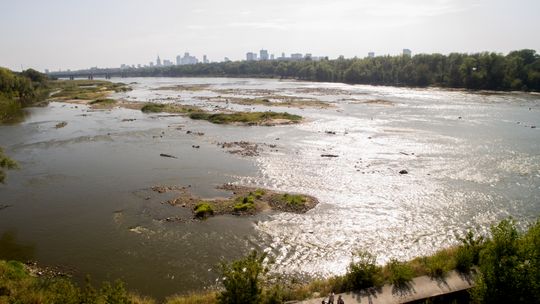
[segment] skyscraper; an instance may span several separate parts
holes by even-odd
[[[156,66],[161,66],[162,65],[161,60],[158,54],[156,61]]]
[[[369,52],[368,55],[369,58],[374,58],[375,57],[375,53],[373,52]]]
[[[260,60],[267,60],[269,59],[269,55],[267,50],[261,49],[260,52]]]
[[[249,61],[253,61],[257,60],[257,54],[252,52],[248,52],[246,55],[246,60]]]

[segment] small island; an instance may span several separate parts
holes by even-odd
[[[218,186],[217,189],[224,190],[232,192],[232,196],[225,198],[202,198],[195,196],[189,191],[189,187],[172,187],[156,186],[151,189],[159,193],[173,191],[180,194],[176,197],[166,202],[173,206],[178,206],[191,209],[195,219],[205,219],[212,216],[228,214],[241,216],[246,215],[253,215],[269,210],[302,214],[312,209],[319,203],[315,197],[303,194],[297,194],[281,192],[268,189],[242,186],[229,184]]]

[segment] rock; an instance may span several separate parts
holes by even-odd
[[[177,157],[169,154],[161,153],[160,156],[162,157],[173,158],[177,159]]]
[[[65,127],[68,123],[64,121],[62,122],[61,122],[55,125],[55,128],[61,128]]]
[[[334,158],[338,157],[338,155],[330,154],[321,154],[321,157],[327,157]]]
[[[192,145],[192,148],[196,148],[197,149],[201,147],[198,145]]]
[[[460,117],[459,115],[458,119],[462,119],[461,115]]]
[[[535,129],[537,127],[534,125],[530,127],[533,129]]]
[[[408,171],[404,169],[402,170],[401,171],[400,169],[399,174],[408,174]]]
[[[337,133],[334,131],[328,131],[328,130],[324,132],[327,134],[335,135]]]

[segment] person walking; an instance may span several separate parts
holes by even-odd
[[[345,304],[343,298],[342,300],[342,296],[340,295],[339,295],[337,300],[337,304]]]
[[[334,296],[335,296],[334,292],[331,292],[329,296],[328,303],[329,304],[334,304]]]

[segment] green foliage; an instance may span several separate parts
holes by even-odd
[[[233,205],[233,210],[236,212],[247,211],[251,210],[255,208],[255,198],[254,196],[250,194],[250,195],[243,197],[241,196],[236,198],[235,201],[236,202],[234,206]]]
[[[472,231],[468,231],[465,237],[458,239],[463,243],[458,247],[455,258],[456,264],[456,270],[463,272],[469,272],[474,265],[478,265],[479,261],[479,254],[484,242],[484,238],[480,236],[481,237],[475,237]]]
[[[211,216],[215,213],[214,212],[212,205],[209,202],[201,201],[200,203],[195,206],[194,211],[196,217],[199,218],[208,218],[206,217]]]
[[[222,263],[220,268],[223,279],[224,290],[219,294],[218,299],[219,303],[226,304],[256,303],[260,303],[262,299],[262,288],[261,283],[262,277],[267,271],[263,263],[266,256],[266,254],[259,255],[255,250],[246,257],[228,264],[226,263]]]
[[[513,220],[509,219],[501,222],[491,228],[492,237],[486,243],[480,254],[480,273],[472,293],[474,301],[478,303],[535,303],[540,297],[540,221],[538,221],[524,234],[519,233]]]
[[[89,104],[94,105],[98,105],[107,106],[116,104],[117,101],[113,99],[106,98],[104,99],[97,99],[90,102],[89,103]]]
[[[4,183],[5,182],[6,174],[3,170],[10,170],[18,168],[18,166],[17,162],[13,160],[4,154],[3,150],[0,146],[0,183]]]
[[[290,114],[285,112],[281,113],[268,111],[269,112],[246,112],[224,113],[218,113],[214,114],[203,112],[198,112],[192,113],[188,116],[192,119],[199,120],[206,120],[213,123],[218,124],[245,123],[243,124],[258,124],[266,122],[277,119],[282,119],[294,122],[300,121],[302,117],[298,115]]]
[[[422,260],[424,264],[427,275],[433,278],[437,278],[444,277],[448,272],[456,268],[456,264],[453,254],[454,253],[447,250],[442,250],[429,257],[424,257]]]
[[[347,268],[346,279],[348,287],[353,290],[359,290],[375,286],[379,286],[383,283],[382,276],[382,268],[376,265],[376,256],[364,251],[360,251],[354,254],[353,259]]]
[[[288,205],[291,206],[296,207],[303,206],[306,201],[306,199],[304,196],[300,195],[289,194],[285,193],[286,194],[281,195],[280,199]]]
[[[250,192],[250,195],[252,195],[257,199],[259,199],[263,197],[266,193],[264,189],[258,189],[253,192]]]
[[[0,67],[0,123],[13,120],[21,116],[22,108],[44,100],[48,97],[49,92],[48,81],[47,77],[43,74],[31,69],[18,73],[13,72],[5,68]]]
[[[200,109],[194,106],[188,106],[172,104],[152,103],[146,103],[141,109],[142,112],[147,113],[160,113],[164,112],[169,113],[185,113],[198,112],[201,110]]]
[[[395,259],[391,259],[389,263],[388,263],[386,267],[389,272],[389,276],[388,281],[396,286],[403,286],[410,282],[414,278],[414,273],[411,267],[406,263],[401,262]]]

